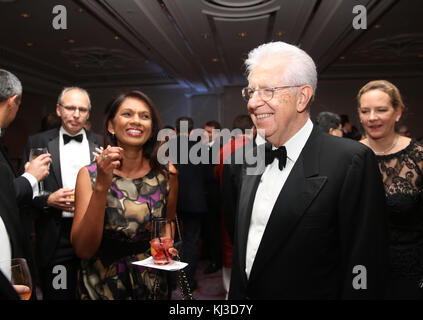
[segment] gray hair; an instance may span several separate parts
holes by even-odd
[[[63,96],[68,92],[73,90],[77,90],[85,94],[87,97],[88,98],[89,110],[91,110],[91,103],[89,94],[85,89],[78,87],[65,87],[61,92],[58,98],[57,103],[57,104],[62,105]]]
[[[15,75],[8,71],[3,69],[0,69],[0,101],[4,101],[11,97],[15,95],[17,95],[20,99],[22,95],[22,85],[18,78]]]
[[[288,60],[287,67],[283,75],[283,80],[285,84],[294,86],[308,84],[313,88],[313,98],[317,88],[317,75],[316,66],[312,58],[303,50],[293,45],[280,41],[278,42],[272,42],[263,44],[249,52],[248,57],[245,62],[249,79],[253,69],[260,63],[265,60],[270,58],[275,59]]]

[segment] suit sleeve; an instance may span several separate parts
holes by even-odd
[[[29,183],[29,181],[27,181],[31,189],[31,196],[29,200],[31,205],[41,211],[42,211],[46,210],[47,206],[47,201],[48,195],[46,196],[38,196],[32,199],[33,191]],[[20,169],[19,174],[23,174],[25,171],[24,167],[26,162],[29,161],[29,157],[30,151],[34,143],[32,137],[29,137],[24,150],[24,154],[22,160],[22,164]],[[22,177],[19,178],[22,178],[26,180],[26,179]]]
[[[384,299],[389,270],[388,227],[386,214],[385,195],[381,176],[374,156],[370,149],[365,149],[353,157],[345,178],[338,203],[338,212],[339,234],[341,245],[342,273],[343,281],[340,295],[342,299]]]
[[[29,204],[31,202],[33,194],[33,190],[29,180],[22,176],[20,176],[14,179],[14,187],[16,195],[16,201],[18,206],[21,206],[25,204]]]

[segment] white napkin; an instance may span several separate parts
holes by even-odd
[[[152,258],[151,256],[148,258],[140,261],[132,262],[132,264],[139,265],[146,267],[159,269],[167,271],[176,271],[184,268],[189,264],[183,262],[172,260],[169,264],[163,265],[154,264],[153,256]]]

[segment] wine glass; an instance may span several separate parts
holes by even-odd
[[[30,157],[29,155],[30,161],[31,161],[43,154],[49,153],[47,148],[31,148],[30,151]],[[39,184],[39,195],[46,195],[49,193],[44,190],[44,185],[43,181],[40,181]]]
[[[1,271],[14,287],[17,292],[22,300],[29,300],[31,296],[32,292],[32,280],[28,265],[26,259],[22,258],[13,258],[15,259],[5,260],[0,262],[0,269]],[[27,287],[27,292],[23,292],[23,288]]]

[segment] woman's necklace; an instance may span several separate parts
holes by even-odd
[[[398,141],[399,137],[399,135],[397,134],[391,146],[384,150],[379,152],[374,151],[375,154],[378,155],[384,155],[395,147]]]

